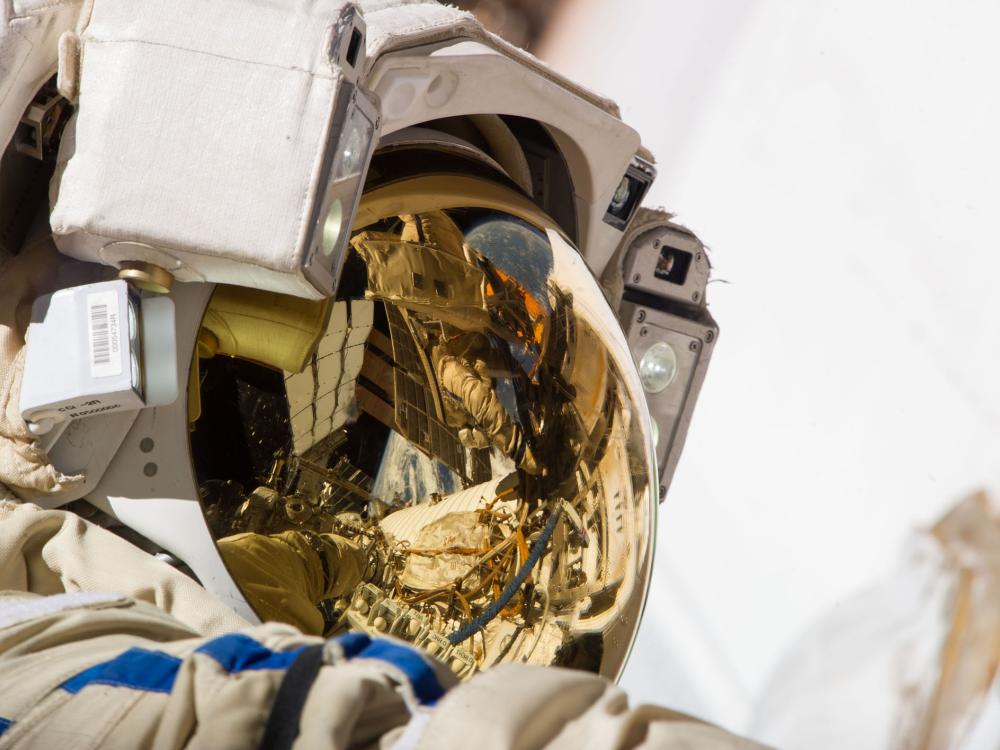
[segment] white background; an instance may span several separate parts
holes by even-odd
[[[789,0],[565,0],[539,53],[558,69],[613,98],[658,158],[659,178],[647,203],[667,206],[711,247],[715,279],[708,298],[722,331],[680,466],[661,515],[658,557],[646,619],[623,683],[637,700],[666,704],[746,732],[751,726],[755,702],[785,648],[809,624],[891,569],[910,528],[926,524],[972,489],[1000,485],[1000,295],[995,291],[1000,269],[1000,4],[992,0],[802,3]]]

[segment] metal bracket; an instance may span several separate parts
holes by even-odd
[[[635,155],[621,180],[607,209],[603,221],[619,230],[624,231],[635,215],[641,204],[643,199],[656,177],[656,170],[653,164],[640,156]]]
[[[361,11],[353,2],[345,5],[333,27],[330,41],[329,54],[331,63],[339,68],[346,80],[353,84],[357,84],[359,76],[365,68],[367,60],[366,51],[366,36],[367,28]]]
[[[68,101],[57,92],[54,82],[50,81],[38,92],[22,117],[16,129],[14,142],[16,151],[43,162],[54,150],[57,144],[57,136],[67,113]]]
[[[665,213],[661,221],[646,223],[623,250],[624,297],[618,313],[634,360],[642,373],[643,359],[657,345],[672,353],[675,376],[666,387],[645,394],[650,414],[657,432],[656,454],[660,477],[659,495],[663,501],[682,451],[695,405],[710,361],[719,330],[707,307],[706,290],[711,268],[705,247],[693,233],[672,221]]]

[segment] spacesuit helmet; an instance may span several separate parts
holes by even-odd
[[[397,15],[389,5],[365,17],[354,3],[323,0],[291,10],[252,0],[219,0],[213,15],[242,14],[241,32],[222,38],[200,33],[194,0],[144,5],[98,0],[60,43],[59,89],[42,89],[26,116],[51,167],[51,228],[63,254],[119,269],[119,278],[44,299],[33,317],[20,409],[61,473],[78,480],[41,501],[53,508],[83,497],[175,561],[246,619],[261,618],[247,579],[224,551],[234,536],[299,532],[321,545],[333,537],[364,556],[362,582],[320,602],[325,634],[355,628],[405,638],[446,660],[462,675],[508,660],[575,666],[617,677],[641,619],[652,559],[657,502],[679,450],[716,329],[703,308],[707,261],[687,233],[662,218],[637,225],[638,204],[654,172],[634,133],[606,102],[567,82],[449,8],[434,6]],[[48,347],[72,340],[71,362],[39,390],[32,369]],[[672,419],[669,438],[656,445],[650,407]],[[622,302],[621,271],[652,260],[652,269],[625,275],[640,287]],[[61,137],[49,143],[43,123],[55,111]],[[614,271],[601,287],[593,275],[599,267]],[[652,259],[633,251],[644,242],[657,249]]]
[[[447,660],[462,675],[508,660],[575,665],[615,677],[626,657],[643,606],[651,561],[657,494],[648,418],[636,369],[618,323],[592,274],[563,230],[483,154],[465,144],[420,141],[426,133],[411,133],[380,149],[373,158],[334,297],[315,302],[219,285],[209,299],[197,334],[200,353],[188,397],[192,458],[207,521],[215,540],[296,530],[351,540],[368,554],[373,574],[352,590],[321,603],[327,632],[357,629],[403,637]],[[222,550],[237,584],[245,588],[255,569],[236,563]]]

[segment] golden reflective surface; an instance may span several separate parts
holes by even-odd
[[[351,592],[319,602],[326,635],[348,629],[395,635],[445,659],[462,677],[503,660],[574,666],[617,678],[628,653],[642,609],[651,561],[656,498],[646,412],[638,380],[619,325],[575,248],[541,220],[534,224],[469,199],[468,205],[384,216],[355,232],[340,288],[308,361],[299,372],[278,372],[262,364],[217,356],[201,360],[203,413],[193,428],[192,446],[207,518],[217,539],[302,530],[320,554],[331,545],[364,561]]]

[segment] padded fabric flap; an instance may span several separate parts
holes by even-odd
[[[123,259],[144,259],[162,265],[183,281],[221,281],[314,296],[300,272],[312,209],[341,74],[328,60],[331,33],[343,2],[322,1],[287,3],[241,0],[97,0],[89,26],[82,32],[81,78],[74,134],[64,140],[60,161],[65,161],[51,220],[60,250],[74,256],[115,265]],[[146,247],[139,253],[115,243],[140,243]]]

